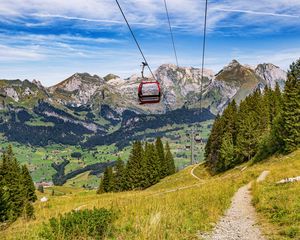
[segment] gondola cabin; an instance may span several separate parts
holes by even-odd
[[[146,104],[159,103],[161,99],[161,90],[160,85],[158,81],[142,81],[139,86],[138,91],[138,96],[140,104]]]

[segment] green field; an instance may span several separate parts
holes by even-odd
[[[67,173],[91,164],[116,160],[120,156],[122,160],[127,161],[131,147],[127,147],[121,150],[118,150],[115,145],[99,146],[92,149],[84,149],[79,146],[56,145],[50,145],[46,147],[38,147],[23,145],[16,142],[12,143],[14,152],[18,160],[22,164],[27,164],[31,173],[32,177],[35,182],[44,181],[51,181],[55,170],[50,166],[53,162],[57,163],[62,162],[65,158],[71,162],[65,167],[65,173]],[[138,133],[140,135],[163,132],[166,132],[162,140],[165,142],[168,141],[174,156],[176,166],[179,170],[191,163],[191,149],[186,149],[186,145],[190,145],[189,140],[191,139],[185,135],[193,130],[200,133],[200,136],[206,140],[210,132],[210,127],[213,122],[212,120],[201,123],[201,127],[195,125],[185,125],[187,124],[167,126],[158,130],[148,130]],[[68,185],[79,186],[87,185],[93,188],[98,186],[97,177],[85,174],[86,178],[77,177],[68,181]],[[205,143],[195,143],[195,159],[198,163],[203,160]],[[0,144],[1,148],[5,148],[9,144],[1,134],[0,139]],[[74,152],[79,152],[83,155],[80,159],[72,158],[70,154]],[[145,138],[144,141],[154,141],[154,138]],[[33,122],[29,124],[39,124],[39,122]],[[178,128],[180,130],[173,130]]]

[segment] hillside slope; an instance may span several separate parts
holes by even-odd
[[[255,205],[259,211],[260,217],[259,221],[263,226],[262,230],[269,239],[299,239],[299,221],[298,212],[300,188],[299,183],[276,185],[276,182],[284,178],[299,175],[300,163],[300,150],[283,157],[276,157],[246,168],[242,166],[212,177],[202,165],[195,169],[194,173],[200,180],[191,175],[192,166],[185,169],[163,180],[156,185],[144,191],[139,191],[98,195],[93,191],[85,191],[62,187],[57,187],[53,189],[64,196],[50,196],[52,189],[47,189],[45,194],[50,200],[46,203],[37,202],[35,205],[36,219],[28,222],[19,220],[2,233],[6,240],[18,238],[27,239],[38,239],[38,233],[41,227],[41,223],[49,218],[74,209],[79,209],[98,207],[114,208],[118,214],[118,219],[115,225],[116,229],[114,234],[117,239],[198,239],[199,232],[211,231],[214,225],[229,206],[232,197],[238,188],[256,178],[264,170],[269,170],[270,174],[264,183],[257,183],[254,188]],[[39,199],[44,195],[39,194]]]

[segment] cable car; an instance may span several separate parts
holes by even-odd
[[[143,79],[138,88],[138,96],[140,104],[146,104],[159,103],[161,99],[161,90],[159,82],[157,80],[155,81],[147,81],[147,80],[144,76],[144,69],[146,65],[147,67],[147,63],[143,62],[142,63],[142,77]]]

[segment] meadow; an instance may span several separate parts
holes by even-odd
[[[117,213],[118,217],[115,223],[115,230],[113,236],[107,239],[199,239],[199,232],[211,231],[214,225],[230,205],[231,198],[239,187],[255,179],[264,170],[270,170],[270,174],[264,183],[253,184],[254,203],[259,213],[259,222],[264,232],[269,239],[299,239],[299,228],[300,224],[299,211],[300,201],[299,197],[300,191],[300,183],[294,183],[283,185],[277,185],[276,182],[286,177],[291,177],[299,175],[300,165],[300,150],[289,155],[281,157],[275,157],[254,165],[250,163],[242,165],[225,173],[212,176],[202,164],[195,168],[194,174],[200,178],[199,180],[191,175],[191,171],[195,166],[190,166],[179,172],[162,180],[158,184],[143,191],[137,191],[96,195],[95,191],[71,187],[59,187],[47,188],[44,194],[38,193],[38,197],[46,196],[50,199],[47,203],[35,202],[36,219],[29,221],[20,219],[2,233],[4,239],[38,239],[42,224],[50,218],[69,211],[94,207],[112,209]],[[60,192],[60,196],[51,195],[53,189]]]
[[[53,162],[57,163],[61,162],[65,159],[71,162],[65,167],[65,174],[88,165],[100,162],[115,161],[119,156],[122,160],[127,161],[130,151],[130,145],[120,150],[114,145],[116,144],[99,146],[92,149],[82,148],[79,146],[75,146],[54,144],[44,147],[30,146],[17,143],[16,142],[8,143],[3,135],[0,138],[0,147],[5,148],[11,143],[16,157],[21,164],[27,164],[34,182],[47,181],[47,182],[52,181],[52,175],[55,174],[55,170],[50,166]],[[193,129],[197,129],[203,139],[207,139],[210,132],[210,127],[212,123],[212,120],[202,122],[201,128],[193,125],[182,124],[178,125],[167,126],[159,130],[160,132],[168,131],[163,138],[163,142],[169,141],[177,169],[181,169],[189,165],[191,160],[191,153],[190,149],[186,149],[186,144],[190,139],[185,135]],[[69,180],[68,186],[82,187],[83,185],[87,185],[95,189],[98,185],[97,177],[88,174],[89,172]],[[195,144],[195,158],[198,161],[202,161],[204,154],[204,147],[205,143]],[[82,155],[79,159],[70,157],[73,152],[77,152]],[[151,133],[155,130],[147,130],[139,134],[143,135]],[[145,138],[144,141],[153,141],[153,138]],[[172,129],[180,129],[181,129],[172,131]]]

